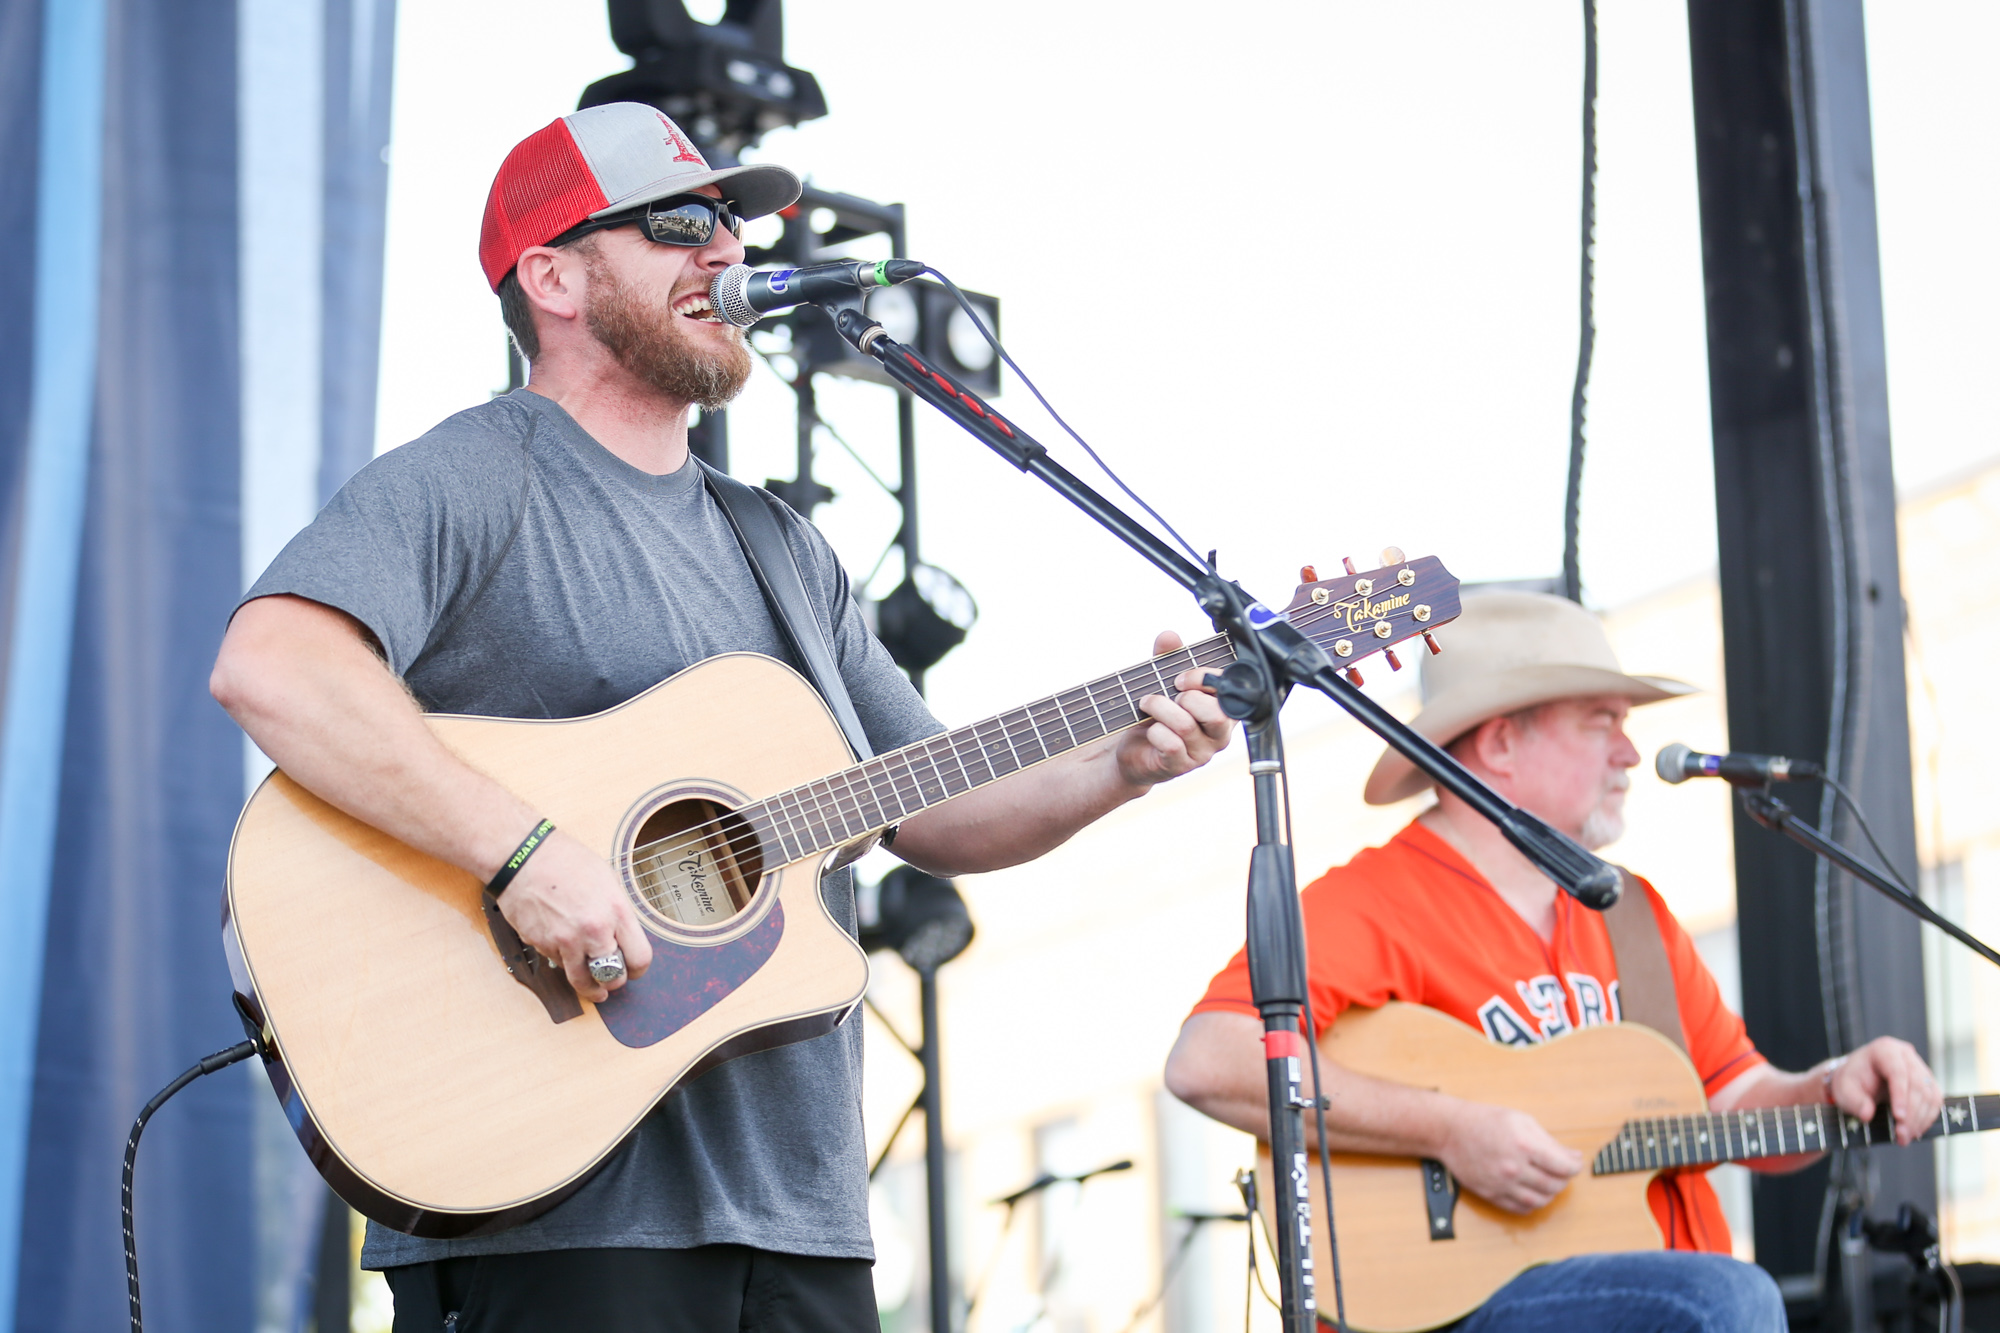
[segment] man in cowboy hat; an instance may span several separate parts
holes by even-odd
[[[651,106],[620,102],[565,115],[522,141],[501,164],[486,205],[478,259],[532,372],[527,387],[466,410],[362,469],[256,582],[229,627],[210,688],[287,775],[349,814],[488,883],[506,920],[592,1003],[645,971],[652,951],[624,883],[597,848],[540,820],[544,812],[450,752],[424,723],[421,709],[516,718],[570,718],[608,710],[700,660],[732,651],[791,656],[724,512],[687,447],[688,411],[730,401],[751,369],[743,336],[710,310],[710,281],[744,257],[739,221],[789,207],[801,190],[791,171],[761,163],[712,169],[676,124]],[[372,1222],[361,1262],[388,1272],[399,1330],[627,1330],[631,1333],[876,1333],[858,1017],[817,1038],[737,1057],[693,1079],[658,1106],[577,1192],[538,1217],[501,1231],[441,1241],[399,1234]],[[1027,861],[1156,783],[1200,765],[1226,743],[1231,724],[1191,670],[1176,701],[1152,694],[1139,703],[1150,720],[905,820],[894,851],[934,873],[959,874]],[[876,751],[896,749],[942,729],[865,626],[837,558],[809,522],[779,505],[773,513],[853,708]],[[851,932],[856,904],[848,871],[836,870],[820,885],[827,909]],[[453,1075],[449,1050],[438,1052],[439,1079]]]
[[[1571,900],[1462,801],[1445,792],[1392,840],[1330,871],[1302,893],[1314,1017],[1323,1032],[1346,1008],[1404,1001],[1442,1010],[1500,1042],[1527,1045],[1621,1016],[1618,963],[1604,917]],[[1494,592],[1468,597],[1446,653],[1424,661],[1423,708],[1412,724],[1498,793],[1594,850],[1621,837],[1628,772],[1641,758],[1623,728],[1629,709],[1691,692],[1679,681],[1624,673],[1597,618],[1570,601],[1538,593]],[[1619,1328],[1782,1330],[1785,1318],[1775,1285],[1760,1269],[1729,1260],[1729,1230],[1704,1173],[1676,1173],[1656,1178],[1648,1195],[1669,1252],[1592,1256],[1532,1269],[1499,1291],[1463,1325],[1476,1332],[1606,1324],[1615,1305]],[[1802,1074],[1778,1070],[1757,1053],[1686,933],[1651,886],[1636,878],[1667,958],[1684,1044],[1715,1111],[1832,1101],[1865,1121],[1888,1099],[1898,1141],[1906,1143],[1938,1116],[1941,1094],[1911,1045],[1887,1036]],[[1527,1214],[1550,1202],[1587,1163],[1523,1112],[1378,1080],[1326,1063],[1331,1144],[1342,1151],[1439,1159],[1466,1188],[1508,1211]],[[1261,1023],[1251,1005],[1246,959],[1240,951],[1188,1018],[1165,1070],[1169,1089],[1210,1116],[1261,1137],[1268,1125]],[[1364,799],[1381,806],[1421,793],[1425,777],[1393,750],[1370,773]],[[1792,1170],[1812,1159],[1793,1156],[1766,1164]]]

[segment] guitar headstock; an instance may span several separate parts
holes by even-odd
[[[1318,579],[1311,565],[1302,570],[1303,581],[1286,609],[1287,620],[1323,648],[1357,685],[1360,673],[1352,669],[1362,658],[1381,651],[1393,669],[1401,669],[1393,646],[1422,635],[1432,652],[1442,651],[1430,633],[1460,615],[1459,582],[1432,556],[1408,560],[1393,546],[1382,553],[1382,567],[1356,573],[1348,561],[1348,571],[1332,578]]]

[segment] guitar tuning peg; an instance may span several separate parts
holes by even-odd
[[[1392,672],[1402,670],[1402,664],[1392,648],[1383,649],[1383,655]]]
[[[1431,654],[1436,655],[1442,651],[1440,646],[1431,633],[1426,633],[1421,636],[1428,647]]]
[[[1342,563],[1346,573],[1351,575],[1358,572],[1354,563],[1351,557],[1342,557]]]
[[[1357,668],[1347,668],[1344,673],[1350,683],[1357,687],[1363,686],[1364,682],[1362,675]]]
[[[1383,548],[1381,554],[1381,563],[1384,567],[1405,564],[1405,554],[1401,548],[1393,545]]]
[[[1316,567],[1310,564],[1300,566],[1300,582],[1310,584],[1318,581]]]

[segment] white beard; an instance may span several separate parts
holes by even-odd
[[[1596,852],[1621,838],[1625,830],[1623,815],[1599,808],[1586,817],[1581,828],[1578,840],[1585,849]]]

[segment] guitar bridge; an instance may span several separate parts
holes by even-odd
[[[1426,1205],[1429,1217],[1429,1235],[1432,1242],[1455,1239],[1454,1214],[1459,1195],[1459,1184],[1442,1163],[1434,1159],[1422,1159],[1421,1165]]]
[[[501,913],[496,897],[483,893],[483,908],[490,932],[509,973],[542,1003],[551,1021],[558,1024],[580,1016],[583,1011],[579,1000],[559,965],[545,958],[523,941]]]

